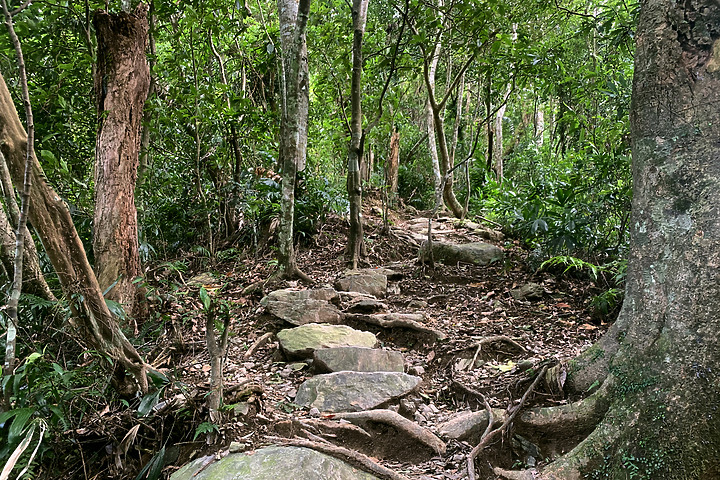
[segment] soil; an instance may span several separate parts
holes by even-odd
[[[64,467],[64,478],[134,478],[163,446],[164,477],[194,458],[225,449],[234,441],[236,449],[248,450],[268,444],[267,435],[293,436],[297,418],[309,418],[309,413],[292,403],[298,386],[313,373],[305,365],[286,362],[279,353],[274,336],[247,358],[244,354],[263,334],[289,327],[267,316],[258,302],[273,289],[306,286],[296,281],[265,283],[275,270],[274,253],[229,249],[218,255],[219,261],[200,256],[156,266],[149,272],[155,321],[140,326],[140,334],[160,336],[144,347],[147,361],[170,381],[160,384],[157,411],[140,418],[137,413],[143,399],[134,397],[117,403],[84,418],[71,433],[84,454]],[[369,265],[389,267],[403,275],[401,280],[391,283],[386,303],[393,312],[426,312],[430,326],[444,332],[448,338],[435,343],[410,330],[362,326],[376,334],[382,345],[403,352],[407,371],[420,373],[424,381],[418,393],[411,398],[414,407],[399,412],[431,429],[458,412],[484,409],[483,395],[493,407],[506,408],[514,404],[526,390],[538,368],[577,356],[605,332],[611,319],[598,320],[591,310],[591,300],[603,291],[588,279],[531,270],[528,266],[528,252],[512,239],[496,243],[505,250],[506,260],[484,267],[465,265],[423,265],[417,261],[418,247],[403,234],[410,219],[423,216],[423,212],[408,214],[393,213],[390,232],[385,234],[382,220],[376,215],[377,207],[369,206],[364,220]],[[213,275],[201,282],[216,304],[226,304],[230,318],[230,334],[225,367],[225,422],[215,427],[209,423],[205,400],[209,387],[210,364],[205,341],[205,318],[197,284],[190,279],[203,272]],[[405,449],[389,431],[382,445],[375,445],[369,450],[374,460],[413,479],[461,479],[465,473],[465,457],[474,445],[450,441],[445,455],[437,456],[429,449]],[[331,217],[309,241],[299,247],[298,265],[318,286],[331,285],[346,268],[343,249],[346,243],[347,226],[343,218]],[[496,465],[510,468],[520,460],[507,438],[494,444],[487,454]],[[516,301],[509,291],[532,281],[545,288],[542,298],[530,301]],[[526,406],[562,404],[571,401],[539,387]],[[447,221],[445,237],[457,243],[484,240],[465,228],[453,228]],[[476,348],[479,339],[499,335],[510,337],[525,350],[500,342]],[[354,449],[367,439],[349,436],[346,443]],[[532,368],[523,370],[516,365],[525,359]],[[399,454],[392,460],[385,460],[388,449]],[[181,404],[166,403],[175,397]],[[129,441],[127,435],[139,424]],[[222,326],[221,313],[215,323]]]

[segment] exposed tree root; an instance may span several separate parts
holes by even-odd
[[[428,446],[439,455],[444,455],[446,451],[446,444],[435,435],[427,429],[393,411],[384,409],[366,411],[341,413],[333,414],[328,418],[343,419],[355,424],[369,422],[373,422],[386,424],[404,432],[410,437]]]
[[[567,405],[530,409],[518,417],[515,423],[517,430],[524,435],[531,435],[539,433],[546,437],[550,431],[557,436],[564,437],[571,436],[580,432],[589,432],[597,426],[607,411],[610,405],[610,398],[609,391],[612,382],[609,378],[595,393],[584,399]]]
[[[488,425],[479,443],[473,449],[468,456],[467,461],[467,471],[469,480],[475,480],[475,468],[474,461],[477,456],[489,443],[492,439],[502,432],[506,431],[512,423],[514,419],[519,412],[529,396],[535,389],[540,380],[543,378],[547,370],[545,365],[520,400],[518,404],[499,428],[492,430],[493,418],[492,410],[488,402],[484,401],[489,418]]]
[[[244,359],[248,359],[254,354],[257,349],[261,347],[273,336],[273,332],[267,332],[255,341],[245,353],[243,356]]]
[[[621,312],[619,317],[606,333],[590,348],[568,363],[556,366],[548,371],[548,375],[552,376],[555,370],[563,368],[567,370],[567,379],[564,385],[564,390],[567,394],[584,395],[593,389],[593,385],[600,385],[607,377],[609,373],[609,366],[619,349],[621,344],[620,340],[627,332],[629,325],[629,315]]]
[[[541,472],[534,469],[519,471],[513,471],[495,468],[494,473],[500,477],[509,480],[580,480],[584,478],[581,472],[601,462],[606,448],[618,438],[623,422],[603,422],[568,453],[554,461]],[[550,430],[554,433],[571,435],[577,429],[585,429],[594,427],[605,417],[610,406],[610,394],[614,380],[611,375],[596,393],[585,399],[570,405],[538,409],[524,413],[516,422],[519,431],[529,427],[532,423],[532,428]]]
[[[291,446],[309,448],[317,451],[337,458],[352,464],[383,479],[392,480],[409,480],[408,478],[387,468],[380,465],[365,455],[356,451],[334,445],[324,441],[313,441],[301,439],[289,439],[281,437],[267,436],[266,439],[273,442]]]
[[[363,322],[385,328],[404,328],[432,335],[435,339],[440,340],[445,339],[446,335],[440,331],[426,326],[414,319],[419,317],[415,314],[381,314],[375,315],[353,314],[347,314],[346,317],[351,320]]]

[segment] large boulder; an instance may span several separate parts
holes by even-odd
[[[301,290],[285,289],[274,291],[262,299],[261,303],[270,314],[295,326],[311,323],[323,323],[336,324],[341,322],[342,314],[335,305],[329,302],[339,302],[339,296],[337,292],[330,288],[310,290]]]
[[[439,242],[432,242],[432,249],[434,260],[449,265],[460,263],[465,263],[483,266],[503,259],[504,255],[503,250],[494,245],[481,242],[476,242],[464,244],[454,244]],[[430,258],[430,254],[426,245],[420,250],[420,256],[423,261],[428,261]]]
[[[271,446],[257,450],[251,453],[230,454],[225,457],[207,464],[207,457],[197,459],[187,464],[171,476],[170,480],[275,480],[289,478],[296,480],[378,480],[375,476],[357,469],[338,459],[307,448]]]
[[[334,347],[336,348],[319,349],[314,352],[314,364],[317,370],[327,372],[349,371],[364,372],[403,372],[404,368],[404,362],[402,354],[398,352],[376,349],[360,347]]]
[[[340,412],[369,410],[410,393],[420,384],[421,378],[403,373],[395,372],[349,372],[345,371],[315,376],[307,380],[299,387],[295,403],[304,407],[314,407],[324,412]]]
[[[347,346],[367,347],[372,348],[378,343],[374,334],[357,330],[347,326],[341,325],[315,324],[307,324],[295,328],[282,330],[277,335],[280,347],[289,358],[311,358],[316,349]]]
[[[335,284],[335,288],[342,291],[355,292],[374,296],[377,298],[385,298],[387,291],[388,269],[361,269],[359,270],[353,270],[346,272],[344,276],[338,279]]]

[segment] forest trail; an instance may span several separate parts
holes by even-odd
[[[576,356],[607,329],[605,322],[593,321],[589,301],[600,292],[589,280],[533,272],[527,265],[527,253],[497,232],[469,221],[464,226],[449,218],[432,222],[433,245],[483,244],[502,254],[485,265],[437,261],[433,267],[418,261],[418,249],[427,236],[428,218],[395,218],[389,234],[384,236],[380,219],[367,217],[367,247],[372,267],[350,273],[343,267],[344,221],[329,221],[313,240],[314,244],[299,251],[299,264],[316,282],[312,287],[289,281],[265,286],[264,291],[243,292],[247,286],[269,276],[271,265],[263,258],[234,260],[184,282],[187,286],[166,299],[171,340],[150,359],[151,364],[170,377],[182,380],[196,416],[203,416],[203,402],[208,390],[210,365],[205,347],[198,292],[201,285],[232,306],[231,334],[225,368],[226,423],[218,426],[215,445],[185,441],[178,451],[177,467],[196,457],[229,447],[236,453],[274,444],[326,443],[351,449],[409,478],[430,479],[455,478],[464,473],[466,455],[480,437],[483,416],[469,412],[484,412],[484,397],[493,409],[505,409],[517,402],[540,367]],[[545,457],[533,444],[515,441],[493,462],[508,468],[518,461],[531,467]],[[165,392],[157,416],[174,417],[180,402],[181,392],[171,385]],[[540,386],[527,405],[553,405],[567,403],[546,386]]]

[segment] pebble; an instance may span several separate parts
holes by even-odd
[[[316,418],[320,417],[320,412],[318,408],[316,407],[312,407],[308,412],[310,417]]]

